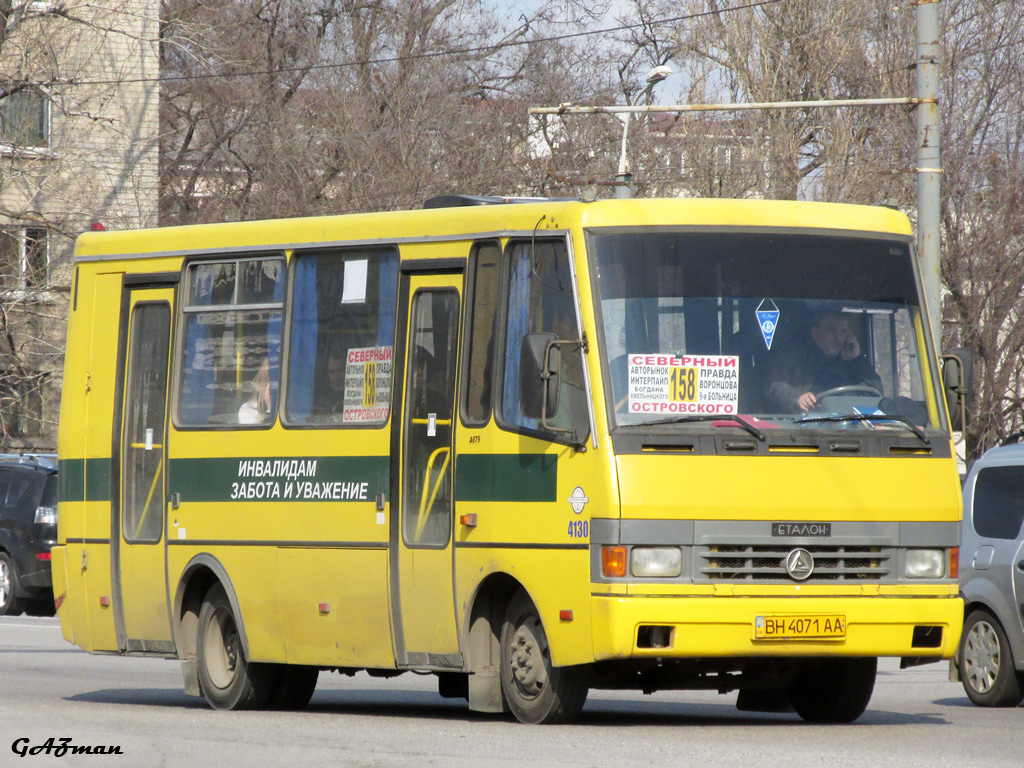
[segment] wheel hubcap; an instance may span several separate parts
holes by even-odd
[[[6,562],[0,562],[0,605],[6,605],[12,590],[10,570]]]
[[[239,656],[239,640],[235,624],[229,611],[221,609],[214,614],[209,623],[204,640],[204,647],[207,671],[211,682],[217,687],[223,689],[229,687],[235,678]]]
[[[539,626],[539,620],[535,617],[530,617],[517,628],[510,641],[510,662],[512,677],[520,694],[527,698],[535,698],[541,694],[548,681],[547,662],[548,650]]]
[[[1001,661],[1001,650],[998,637],[992,625],[985,621],[978,621],[970,630],[965,641],[964,652],[964,675],[972,689],[982,694],[989,692],[994,684],[999,673]]]

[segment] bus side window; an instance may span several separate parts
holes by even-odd
[[[523,340],[528,333],[551,333],[561,340],[573,340],[581,337],[577,326],[568,256],[564,240],[542,240],[513,242],[507,250],[510,259],[503,361],[503,375],[499,413],[502,425],[514,429],[520,428],[532,431],[542,431],[541,420],[525,416],[520,405],[520,358]],[[562,351],[558,411],[548,422],[551,426],[573,430],[577,440],[589,434],[582,351]]]
[[[285,273],[283,256],[225,259],[190,263],[186,268],[183,348],[176,407],[176,423],[180,426],[212,426],[267,425],[273,422],[276,412],[281,350],[281,328]]]
[[[293,259],[288,385],[283,417],[287,425],[383,426],[390,418],[398,270],[398,253],[394,247],[369,249],[335,249],[297,253]]]
[[[492,402],[492,380],[493,376],[495,320],[498,304],[501,249],[497,241],[475,244],[470,258],[469,296],[467,302],[467,356],[464,365],[462,400],[462,418],[467,425],[485,425],[490,417]]]

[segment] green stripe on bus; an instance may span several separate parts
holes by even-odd
[[[389,497],[390,458],[383,456],[366,457],[251,457],[170,459],[168,492],[180,494],[180,502],[221,502],[240,501],[251,502],[306,501],[341,502],[374,500],[377,494]]]
[[[557,497],[557,456],[550,454],[465,454],[458,457],[456,469],[456,501],[494,501],[539,502],[555,501]]]
[[[389,498],[390,460],[387,456],[370,457],[255,457],[171,459],[169,493],[180,493],[182,501],[271,501],[284,500],[307,501],[341,501],[372,500],[379,492]],[[456,500],[461,501],[510,501],[541,502],[557,500],[557,457],[551,454],[471,454],[458,457],[456,469]],[[59,463],[60,499],[67,501],[110,501],[111,461],[108,457],[86,459],[62,459]]]
[[[61,501],[109,501],[111,485],[111,458],[92,458],[90,459],[61,459],[58,463],[59,493]]]

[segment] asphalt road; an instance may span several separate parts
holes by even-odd
[[[735,710],[735,696],[701,692],[640,694],[593,691],[579,723],[569,726],[527,727],[498,716],[469,713],[463,702],[438,697],[434,677],[408,674],[388,681],[323,673],[309,709],[298,713],[264,712],[228,713],[211,711],[202,700],[184,696],[177,662],[89,655],[63,641],[56,619],[0,617],[0,766],[79,766],[260,768],[278,766],[446,766],[565,766],[775,768],[867,766],[971,768],[1024,765],[1024,709],[985,710],[972,706],[958,684],[948,682],[945,663],[901,671],[896,660],[883,660],[870,708],[858,722],[845,726],[809,726],[794,715],[750,714]],[[76,746],[119,747],[121,755],[20,755],[13,749],[40,746],[52,737],[56,747],[63,736]]]

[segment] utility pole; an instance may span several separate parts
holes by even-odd
[[[614,197],[618,199],[628,199],[632,197],[631,175],[628,170],[627,149],[628,132],[629,128],[631,113],[627,112],[622,115],[623,125],[623,131],[618,169],[615,181]]]
[[[917,49],[916,65],[917,127],[917,193],[918,199],[917,246],[931,326],[936,349],[941,350],[941,270],[940,247],[940,154],[939,89],[939,0],[919,0],[916,5]]]

